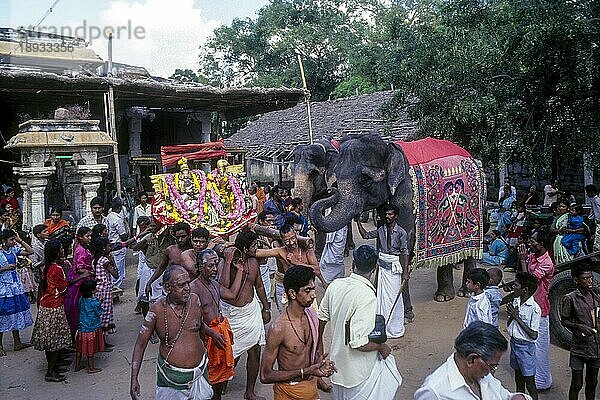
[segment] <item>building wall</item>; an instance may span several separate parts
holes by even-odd
[[[246,159],[246,172],[249,182],[259,179],[263,184],[274,184],[276,180],[274,172],[278,173],[281,170],[281,181],[277,183],[283,184],[286,187],[293,187],[294,183],[293,166],[293,161],[286,162],[282,165],[279,165],[264,161],[255,159]]]

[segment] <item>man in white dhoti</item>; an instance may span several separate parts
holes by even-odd
[[[386,331],[388,338],[399,338],[403,336],[405,331],[404,324],[404,305],[401,292],[403,279],[407,281],[410,275],[408,267],[408,258],[407,233],[397,222],[399,212],[396,206],[389,204],[384,206],[384,224],[377,229],[367,232],[360,222],[357,222],[359,232],[363,239],[377,239],[378,259],[377,292],[377,313],[383,315],[386,320]]]
[[[245,351],[248,355],[246,365],[247,373],[244,399],[255,400],[265,399],[255,394],[255,385],[259,370],[261,346],[265,344],[265,334],[264,325],[270,321],[271,315],[271,305],[267,298],[262,280],[258,263],[256,258],[257,240],[257,234],[245,228],[236,236],[235,247],[240,251],[244,265],[243,271],[237,271],[237,268],[228,268],[224,267],[219,280],[222,286],[230,288],[237,273],[243,273],[241,287],[235,299],[220,302],[223,316],[227,318],[234,336],[233,353],[236,363]]]
[[[512,393],[503,387],[500,381],[493,376],[500,362],[502,355],[507,351],[508,345],[507,341],[499,331],[493,325],[480,321],[475,321],[460,333],[455,342],[455,352],[449,357],[447,361],[426,378],[423,384],[414,394],[414,400],[478,400],[482,399],[505,400],[531,400],[531,397],[522,393]]]
[[[384,343],[376,343],[369,340],[369,335],[375,327],[376,300],[375,289],[370,281],[370,277],[377,266],[378,254],[372,246],[362,245],[353,252],[353,273],[348,277],[334,280],[328,287],[319,307],[319,338],[318,353],[324,355],[322,338],[326,323],[332,323],[332,341],[329,352],[331,360],[335,363],[338,371],[331,376],[333,387],[333,399],[338,400],[392,400],[402,381],[389,346]]]

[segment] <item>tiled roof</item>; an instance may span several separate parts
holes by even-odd
[[[352,134],[377,134],[388,140],[404,140],[417,132],[417,124],[405,114],[395,120],[388,120],[382,117],[381,110],[386,103],[393,98],[395,91],[386,91],[366,95],[362,95],[327,101],[311,103],[311,112],[314,140],[318,140],[325,135],[330,135],[339,138]],[[268,113],[263,115],[225,141],[225,145],[246,148],[248,152],[247,157],[271,160],[275,154],[280,160],[291,159],[294,146],[309,142],[308,136],[307,109],[305,103],[300,103],[292,108]]]

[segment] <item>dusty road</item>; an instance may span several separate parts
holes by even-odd
[[[96,366],[104,369],[101,373],[89,375],[84,371],[67,373],[67,381],[63,383],[44,383],[45,361],[43,353],[30,349],[15,353],[12,349],[12,339],[10,335],[5,335],[3,344],[9,356],[0,358],[0,398],[13,400],[30,399],[42,399],[46,400],[80,398],[92,400],[129,399],[130,359],[142,316],[134,314],[134,291],[135,267],[132,263],[128,268],[124,289],[125,293],[120,302],[115,304],[115,318],[118,331],[108,339],[117,346],[112,353],[102,353],[96,357]],[[462,326],[467,299],[459,298],[447,303],[436,303],[432,299],[435,288],[435,270],[424,269],[413,272],[411,283],[411,290],[416,316],[415,322],[407,325],[405,338],[390,341],[401,374],[404,380],[396,399],[412,399],[414,393],[427,375],[444,362],[452,351],[453,341]],[[540,399],[546,400],[566,398],[570,380],[570,370],[568,366],[568,352],[553,345],[551,349],[554,383],[550,390],[540,394]],[[155,377],[157,345],[148,344],[140,376],[143,399],[154,399]],[[242,399],[245,382],[245,360],[242,359],[227,393],[223,398]],[[514,389],[513,373],[509,367],[508,353],[503,357],[496,375],[508,389]],[[258,394],[272,400],[272,386],[258,384]],[[22,333],[22,338],[27,341],[31,334],[31,327]],[[461,271],[455,271],[455,287],[459,285]],[[505,326],[506,313],[501,311],[501,326]],[[331,399],[330,395],[322,393],[321,399]],[[350,258],[345,261],[350,266]],[[274,307],[274,317],[278,314]],[[35,306],[32,310],[35,319]]]

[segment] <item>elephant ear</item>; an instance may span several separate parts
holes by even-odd
[[[392,195],[394,195],[399,184],[406,178],[407,160],[400,146],[395,143],[388,143],[388,156],[386,160],[386,164],[385,169],[388,173],[387,180],[388,186]]]

